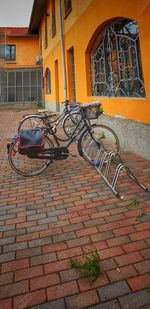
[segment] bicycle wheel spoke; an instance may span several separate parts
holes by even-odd
[[[11,144],[8,155],[9,162],[12,168],[18,173],[25,176],[34,176],[39,174],[46,170],[48,166],[51,162],[51,160],[45,159],[39,159],[29,158],[28,156],[24,155],[20,155],[18,151],[18,140],[17,140]],[[48,148],[53,147],[53,144],[51,140],[46,137],[45,138],[45,143],[44,148]]]

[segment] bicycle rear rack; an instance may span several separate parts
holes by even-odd
[[[121,197],[116,187],[119,176],[122,170],[132,181],[133,181],[144,190],[148,191],[144,184],[140,183],[136,176],[135,176],[131,170],[121,158],[119,154],[112,151],[107,151],[102,147],[101,147],[96,154],[92,164],[104,180],[109,187],[117,197]],[[90,159],[90,156],[87,154],[90,153],[90,144],[86,152],[86,156]]]

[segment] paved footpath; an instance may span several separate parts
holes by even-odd
[[[124,196],[123,200],[116,198],[98,174],[94,168],[90,166],[79,156],[52,164],[46,172],[39,176],[31,178],[26,178],[15,173],[9,166],[7,160],[6,145],[8,138],[17,133],[17,123],[25,112],[0,110],[0,231],[0,308],[7,309],[13,308],[58,309],[79,309],[83,308],[98,309],[105,309],[150,308],[150,209],[150,195],[135,184],[125,175],[121,175],[118,185],[119,190]],[[86,279],[81,278],[71,267],[69,262],[72,257],[80,258],[96,250],[100,258],[100,264],[103,274],[92,284]],[[133,169],[141,182],[150,187],[150,162],[129,153],[124,153],[123,157]],[[133,198],[138,199],[139,203],[131,207],[130,203]],[[76,153],[76,145],[71,151]]]

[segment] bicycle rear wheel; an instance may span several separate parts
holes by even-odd
[[[20,123],[18,127],[18,132],[19,134],[20,130],[24,130],[28,129],[39,128],[45,127],[42,117],[37,115],[30,115],[26,117],[25,117]]]
[[[17,172],[19,174],[27,177],[34,176],[38,175],[45,171],[48,167],[51,162],[52,164],[52,160],[46,159],[39,159],[29,158],[28,156],[19,154],[18,149],[18,138],[11,143],[11,144],[9,148],[8,155],[8,157],[9,163],[13,170]],[[52,141],[47,137],[45,135],[45,139],[44,148],[49,148],[54,147],[54,145]]]
[[[78,150],[80,155],[87,161],[91,163],[94,162],[97,157],[97,153],[99,152],[102,147],[104,151],[109,151],[107,152],[113,151],[114,153],[118,153],[120,148],[118,136],[116,134],[112,129],[104,125],[93,124],[91,127],[90,131],[86,128],[81,134],[78,143]]]

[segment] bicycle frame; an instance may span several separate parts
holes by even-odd
[[[64,142],[63,146],[60,146],[60,143],[58,138],[56,134],[54,133],[53,128],[51,125],[51,123],[48,123],[48,125],[45,130],[45,134],[47,135],[48,134],[52,135],[58,147],[48,148],[41,150],[39,156],[38,154],[33,156],[34,155],[28,156],[32,159],[46,159],[44,158],[58,160],[60,155],[60,161],[61,159],[65,159],[68,157],[69,153],[68,148],[76,138],[77,136],[81,134],[82,131],[85,126],[91,135],[91,128],[90,121],[85,117],[84,112],[81,108],[80,110],[81,118],[77,124],[76,125],[69,139],[69,141],[66,145]],[[40,155],[43,153],[50,154],[50,156],[44,156]],[[79,130],[77,129],[79,128],[81,123],[83,123],[83,124]],[[62,148],[62,153],[61,151]]]

